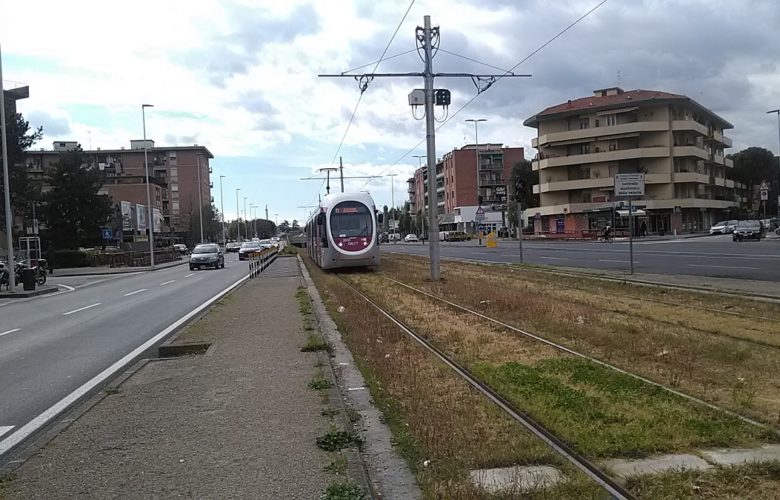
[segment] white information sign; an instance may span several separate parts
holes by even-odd
[[[615,174],[614,179],[614,192],[615,196],[628,196],[633,197],[640,196],[644,196],[645,190],[645,183],[644,174],[638,173],[632,173],[630,174]]]

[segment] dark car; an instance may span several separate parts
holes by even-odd
[[[733,241],[741,241],[747,239],[754,239],[760,242],[763,230],[762,224],[756,220],[746,220],[742,221],[739,221],[733,233],[732,237]]]
[[[199,269],[202,267],[224,268],[224,256],[218,244],[202,244],[196,246],[191,253],[189,263],[190,270]]]
[[[239,260],[247,260],[250,253],[260,252],[263,248],[259,241],[246,241],[242,243],[238,253],[239,253]]]

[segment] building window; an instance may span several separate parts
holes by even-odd
[[[174,192],[178,192],[179,188],[178,184],[171,184],[171,191]]]
[[[613,126],[617,125],[617,114],[612,114],[610,115],[606,115],[605,120],[606,118],[606,126]]]
[[[179,202],[177,201],[173,201],[171,202],[172,210],[175,211],[179,211]]]
[[[580,154],[589,154],[590,152],[590,144],[581,144],[580,147]]]
[[[589,118],[581,118],[580,121],[580,129],[588,129],[589,127]]]

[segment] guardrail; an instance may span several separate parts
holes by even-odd
[[[277,258],[279,251],[278,246],[249,254],[248,258],[249,266],[249,277],[254,278],[260,275],[260,273],[264,270]]]

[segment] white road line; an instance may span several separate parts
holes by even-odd
[[[0,333],[0,336],[3,336],[8,334],[13,333],[20,330],[20,328],[16,328],[11,330],[10,330]]]
[[[125,297],[133,295],[147,290],[148,289],[140,289],[126,294],[124,294]]]
[[[603,259],[599,259],[599,262],[607,262],[618,263],[629,264],[630,262],[631,261],[625,260],[617,260]],[[635,260],[634,263],[639,263],[639,262]]]
[[[194,275],[196,273],[191,273],[189,274],[184,276],[184,278],[186,278]]]
[[[84,384],[69,394],[3,440],[0,440],[0,458],[6,453],[93,389],[132,361],[149,348],[164,338],[194,316],[198,314],[250,278],[247,275],[207,300],[162,331],[154,336]]]
[[[159,285],[162,286],[175,282],[177,280],[170,280],[165,282],[164,282]]]
[[[687,264],[687,266],[692,267],[704,267],[711,268],[734,269],[743,269],[756,270],[761,269],[757,267],[739,266],[724,266],[714,265],[692,264]]]
[[[560,260],[571,260],[568,258],[558,257],[540,256],[539,258],[543,259]]]
[[[4,435],[5,434],[14,428],[14,426],[0,426],[0,436]]]
[[[71,287],[67,285],[61,284],[56,284],[56,286],[65,288],[68,291],[73,291],[76,289],[73,287]]]
[[[100,305],[102,303],[97,303],[87,306],[74,310],[64,313],[62,314],[64,315],[68,315],[81,311]]]

